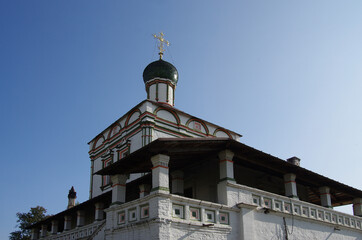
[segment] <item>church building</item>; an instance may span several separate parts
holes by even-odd
[[[101,240],[130,239],[224,239],[254,240],[265,239],[362,239],[362,191],[303,168],[299,158],[293,157],[286,160],[270,155],[240,142],[241,135],[233,131],[191,115],[174,107],[176,86],[178,82],[178,71],[172,64],[162,59],[165,45],[169,45],[162,33],[156,37],[159,41],[159,60],[152,62],[144,69],[143,78],[147,95],[147,99],[139,103],[97,135],[89,142],[90,174],[89,200],[75,205],[76,191],[73,186],[69,192],[67,209],[30,226],[33,240],[43,239],[48,240],[87,239]],[[353,204],[353,215],[335,211],[332,207]]]

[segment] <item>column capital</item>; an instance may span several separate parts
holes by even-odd
[[[98,209],[103,209],[104,207],[104,203],[102,202],[96,202],[95,204],[95,208]]]
[[[112,186],[117,185],[125,185],[127,180],[128,180],[129,176],[129,174],[115,174],[117,175],[112,175],[111,178],[112,182]]]
[[[218,154],[219,160],[222,161],[232,161],[233,157],[234,157],[234,153],[228,149],[227,149],[220,151]]]
[[[362,198],[354,198],[353,200],[353,204],[362,204]]]
[[[320,195],[321,194],[329,194],[330,192],[330,188],[327,186],[323,186],[319,188]]]
[[[362,217],[362,198],[354,198],[353,201],[353,212],[355,216],[357,216]]]
[[[292,173],[286,173],[288,174],[284,174],[284,180],[285,182],[290,181],[295,181],[296,177],[296,174]]]
[[[168,155],[161,154],[157,154],[157,155],[151,157],[151,161],[153,165],[154,169],[156,167],[163,167],[168,168],[168,165],[170,158]]]
[[[85,213],[85,211],[83,210],[77,210],[77,215],[84,215]]]

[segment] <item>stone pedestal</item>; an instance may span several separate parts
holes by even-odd
[[[357,216],[362,217],[362,198],[355,198],[353,201],[353,212],[355,216]]]
[[[296,175],[292,173],[289,173],[284,175],[285,193],[286,196],[292,198],[299,199],[298,196],[297,192],[297,188],[295,180],[296,179]]]
[[[52,222],[51,229],[51,234],[55,234],[53,235],[57,234],[58,230],[58,221],[57,220],[53,220]]]
[[[220,179],[220,181],[226,180],[235,181],[234,176],[234,167],[232,159],[233,159],[234,154],[232,151],[228,150],[223,150],[218,154],[219,160]]]
[[[104,212],[103,210],[104,208],[104,204],[101,202],[99,202],[95,204],[95,221],[99,221],[103,220],[104,216]]]
[[[85,211],[81,210],[78,210],[77,213],[77,225],[75,226],[80,227],[85,225]]]
[[[140,185],[139,186],[140,191],[139,193],[139,197],[141,198],[145,196],[149,195],[151,188],[152,187],[148,184],[142,184]]]
[[[152,172],[152,188],[151,192],[158,192],[169,193],[169,170],[168,165],[170,158],[169,156],[161,154],[160,154],[153,156],[151,159],[153,165]]]
[[[129,177],[129,175],[127,174],[119,174],[111,176],[112,182],[112,205],[116,204],[120,204],[125,203],[126,199],[126,182]]]
[[[71,216],[68,215],[64,217],[64,231],[71,230]]]
[[[321,204],[323,207],[332,208],[331,198],[330,193],[330,188],[326,186],[322,187],[319,188],[319,189],[321,201]]]
[[[171,173],[172,185],[172,193],[175,194],[183,196],[184,194],[184,175],[183,171],[178,170]]]

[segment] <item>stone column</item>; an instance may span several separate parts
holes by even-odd
[[[47,225],[43,224],[42,226],[41,224],[41,236],[39,237],[44,238],[47,236]]]
[[[233,162],[232,160],[234,156],[233,152],[227,149],[222,151],[218,153],[219,161],[219,182],[217,186],[217,193],[218,203],[230,206],[231,205],[235,203],[232,203],[232,198],[229,196],[230,190],[228,186],[228,182],[235,182],[234,175],[234,167]]]
[[[103,220],[104,216],[104,212],[103,210],[104,208],[104,204],[101,202],[99,202],[95,204],[95,221],[99,221]]]
[[[285,193],[287,197],[299,199],[298,196],[297,192],[297,188],[295,180],[296,179],[296,175],[292,173],[289,173],[284,175]]]
[[[85,224],[85,212],[82,210],[78,210],[77,213],[77,222],[76,226],[79,227],[84,226]]]
[[[322,186],[324,187],[320,187],[319,189],[321,201],[321,204],[323,207],[332,208],[331,197],[330,192],[330,188],[326,186]]]
[[[116,174],[118,175],[113,175],[111,176],[112,182],[112,205],[117,204],[121,204],[126,202],[126,182],[129,177],[129,175],[123,174]]]
[[[139,197],[141,198],[145,196],[149,195],[151,188],[152,187],[148,184],[141,184],[140,186],[139,184],[140,193],[139,191],[140,196]]]
[[[64,217],[64,231],[66,231],[71,229],[71,216],[69,215],[65,216]]]
[[[355,198],[353,201],[353,212],[355,216],[357,216],[362,217],[362,198]]]
[[[235,181],[234,176],[234,167],[232,159],[233,159],[234,154],[232,151],[228,150],[222,150],[218,155],[220,161],[219,162],[220,177],[220,181],[228,180]]]
[[[37,228],[33,228],[31,231],[31,240],[38,240],[39,238],[39,229]]]
[[[51,234],[57,234],[58,230],[58,221],[57,220],[53,220],[52,222],[51,229]]]
[[[172,193],[175,194],[183,196],[184,194],[184,175],[183,171],[179,170],[178,170],[171,173],[172,183]]]
[[[151,156],[151,161],[153,165],[152,172],[152,188],[151,192],[158,192],[169,193],[169,170],[168,165],[170,158],[169,156],[161,154],[159,154],[152,157]]]

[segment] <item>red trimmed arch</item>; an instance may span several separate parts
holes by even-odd
[[[105,141],[105,139],[103,135],[104,134],[102,134],[98,136],[94,142],[94,144],[92,148],[92,150],[95,150],[103,146]],[[102,138],[102,143],[97,147],[96,147],[98,143]]]
[[[186,122],[186,126],[191,129],[189,126],[189,124],[193,121],[200,123],[204,128],[206,132],[206,133],[204,134],[209,135],[209,130],[206,124],[201,120],[197,118],[191,118]]]
[[[130,118],[137,112],[140,114],[138,115],[141,115],[141,111],[137,108],[138,109],[135,109],[129,113],[125,122],[125,127],[127,127],[129,123]]]
[[[122,127],[120,123],[117,122],[113,124],[110,128],[110,130],[107,136],[107,139],[110,139],[111,137],[112,131],[117,127],[119,127],[119,131],[113,135],[117,135],[122,129]]]
[[[154,109],[156,110],[152,113],[157,116],[157,112],[161,110],[167,111],[168,112],[172,115],[173,115],[176,120],[176,124],[179,125],[180,125],[180,119],[176,112],[173,111],[167,108],[161,106],[159,107],[156,109]]]
[[[233,139],[230,133],[226,130],[221,128],[217,128],[217,130],[216,128],[213,134],[213,136],[216,136],[217,131],[218,132],[222,132],[228,135],[229,138]]]

